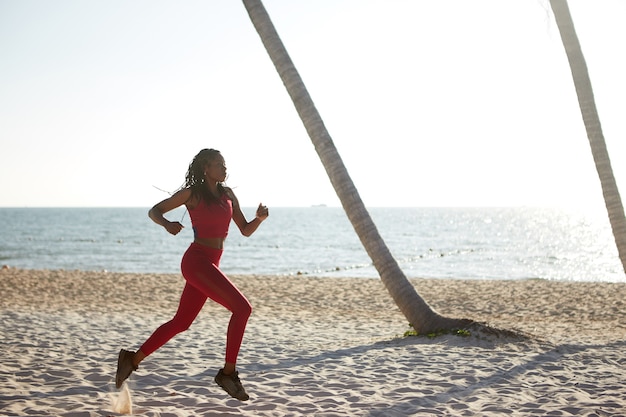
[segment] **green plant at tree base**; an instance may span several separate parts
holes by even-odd
[[[469,330],[465,329],[453,329],[447,330],[443,329],[437,331],[426,334],[425,336],[431,339],[443,335],[450,334],[462,337],[469,337],[471,334]],[[413,328],[412,330],[408,330],[404,332],[404,337],[417,337],[421,335],[415,330]],[[410,327],[414,327],[410,324],[409,325]]]

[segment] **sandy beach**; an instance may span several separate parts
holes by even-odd
[[[100,272],[25,270],[10,268],[0,270],[0,354],[0,416],[295,416],[626,416],[626,284],[604,283],[570,283],[543,281],[412,280],[419,294],[435,309],[446,316],[469,318],[500,328],[531,334],[524,340],[474,332],[470,336],[402,337],[409,326],[378,279],[245,276],[232,277],[254,306],[238,363],[241,378],[251,398],[247,403],[231,399],[212,380],[222,363],[229,312],[208,302],[193,326],[147,359],[118,392],[113,381],[119,348],[136,349],[156,327],[173,316],[184,281],[178,274],[127,274]]]

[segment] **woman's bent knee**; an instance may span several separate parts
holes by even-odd
[[[234,312],[242,316],[248,317],[251,315],[252,311],[252,306],[247,299],[244,298],[240,305],[236,308]]]
[[[180,318],[174,317],[170,322],[173,328],[176,332],[177,333],[181,333],[187,331],[191,326],[194,320],[193,319],[185,318]]]

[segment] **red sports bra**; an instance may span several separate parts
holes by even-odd
[[[217,202],[207,204],[203,199],[192,209],[188,209],[191,220],[195,238],[226,238],[233,212],[232,204],[232,200],[225,191]]]

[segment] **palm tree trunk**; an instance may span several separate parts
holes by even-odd
[[[566,0],[550,0],[551,5],[568,59],[582,115],[596,168],[598,173],[609,218],[621,262],[626,273],[626,219],[622,202],[614,175],[596,107],[593,91],[587,67]]]
[[[261,1],[257,0],[243,0],[251,20],[291,98],[347,215],[366,251],[372,260],[386,288],[402,312],[417,332],[422,334],[437,330],[457,328],[467,324],[466,320],[451,319],[439,315],[420,297],[399,267],[379,233],[368,212],[306,88],[276,31]]]

